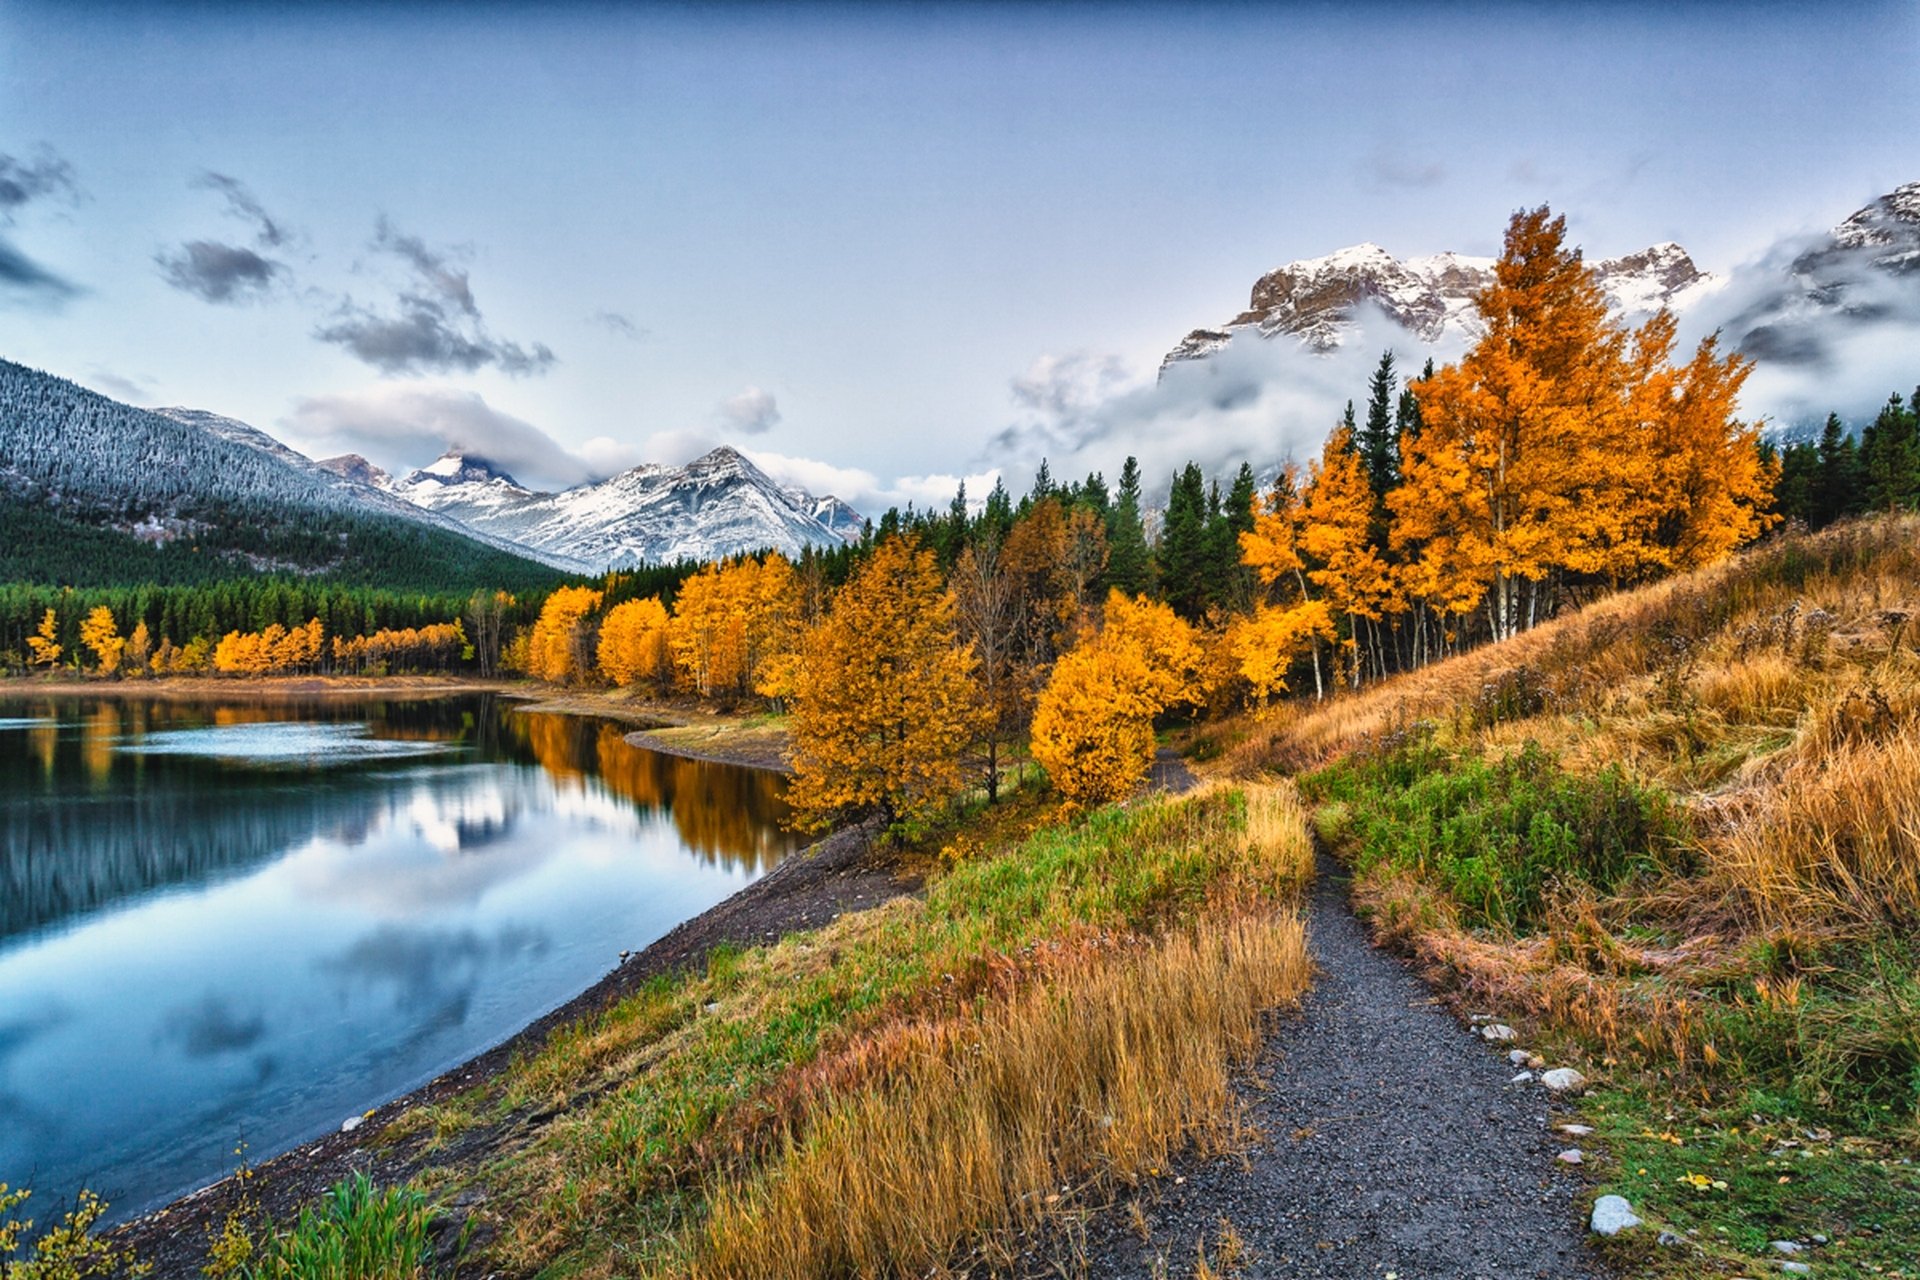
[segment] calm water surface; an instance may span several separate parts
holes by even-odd
[[[0,1181],[36,1188],[37,1218],[88,1185],[112,1201],[118,1219],[230,1172],[241,1140],[257,1160],[304,1141],[486,1049],[593,983],[617,961],[751,881],[792,848],[778,779],[762,772],[667,757],[627,745],[621,727],[587,718],[523,713],[490,695],[427,700],[263,705],[0,696]]]

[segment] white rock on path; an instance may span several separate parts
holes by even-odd
[[[1576,1148],[1570,1148],[1559,1152],[1556,1158],[1561,1162],[1573,1165],[1583,1164],[1584,1158],[1583,1152]]]
[[[1553,1092],[1560,1093],[1579,1089],[1586,1084],[1586,1078],[1578,1071],[1568,1066],[1547,1071],[1541,1074],[1540,1081]]]
[[[1533,1055],[1523,1049],[1514,1049],[1508,1053],[1509,1062],[1516,1067],[1527,1067]]]
[[[1510,1042],[1518,1039],[1518,1033],[1512,1028],[1505,1024],[1496,1023],[1481,1027],[1480,1033],[1488,1042]]]
[[[1534,1073],[1530,1071],[1523,1071],[1512,1077],[1510,1084],[1522,1084],[1534,1082],[1535,1078]]]
[[[1641,1225],[1643,1220],[1633,1213],[1630,1203],[1620,1195],[1604,1195],[1595,1202],[1590,1221],[1591,1231],[1601,1235],[1611,1237],[1623,1231]]]
[[[1558,1126],[1559,1131],[1571,1136],[1580,1137],[1589,1136],[1595,1131],[1593,1127],[1585,1124],[1571,1123]]]
[[[366,1117],[362,1115],[355,1115],[346,1119],[341,1126],[341,1132],[352,1132],[358,1129],[364,1122]]]
[[[1805,1252],[1806,1246],[1795,1241],[1781,1239],[1770,1242],[1770,1246],[1775,1252],[1791,1256]]]

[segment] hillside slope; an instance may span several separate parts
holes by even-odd
[[[0,578],[86,584],[141,581],[189,582],[246,572],[324,573],[347,580],[428,586],[511,586],[553,580],[552,568],[477,538],[453,522],[325,470],[244,424],[193,411],[148,412],[116,402],[62,379],[0,360],[0,544]]]

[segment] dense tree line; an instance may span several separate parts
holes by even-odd
[[[1880,511],[1920,509],[1920,387],[1908,401],[1895,392],[1872,420],[1855,433],[1835,414],[1830,414],[1818,439],[1789,444],[1779,453],[1780,477],[1776,492],[1778,513],[1817,529],[1844,517]]]

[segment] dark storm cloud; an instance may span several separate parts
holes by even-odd
[[[225,199],[227,214],[252,226],[252,246],[211,239],[196,239],[157,253],[154,258],[164,280],[175,288],[215,305],[234,305],[266,299],[291,275],[287,264],[262,252],[286,246],[291,236],[285,225],[268,213],[246,185],[229,175],[208,171],[191,180],[191,187],[219,192]]]
[[[405,265],[409,277],[389,306],[377,309],[346,299],[340,303],[332,320],[315,330],[314,337],[340,348],[385,374],[471,372],[490,365],[514,377],[544,373],[557,359],[544,343],[523,344],[495,337],[488,329],[473,293],[468,272],[457,263],[457,251],[430,248],[420,237],[399,232],[383,216],[378,223],[372,249]]]
[[[250,301],[265,296],[285,273],[284,264],[267,258],[247,247],[197,239],[155,256],[164,279],[172,286],[214,304],[226,304]]]

